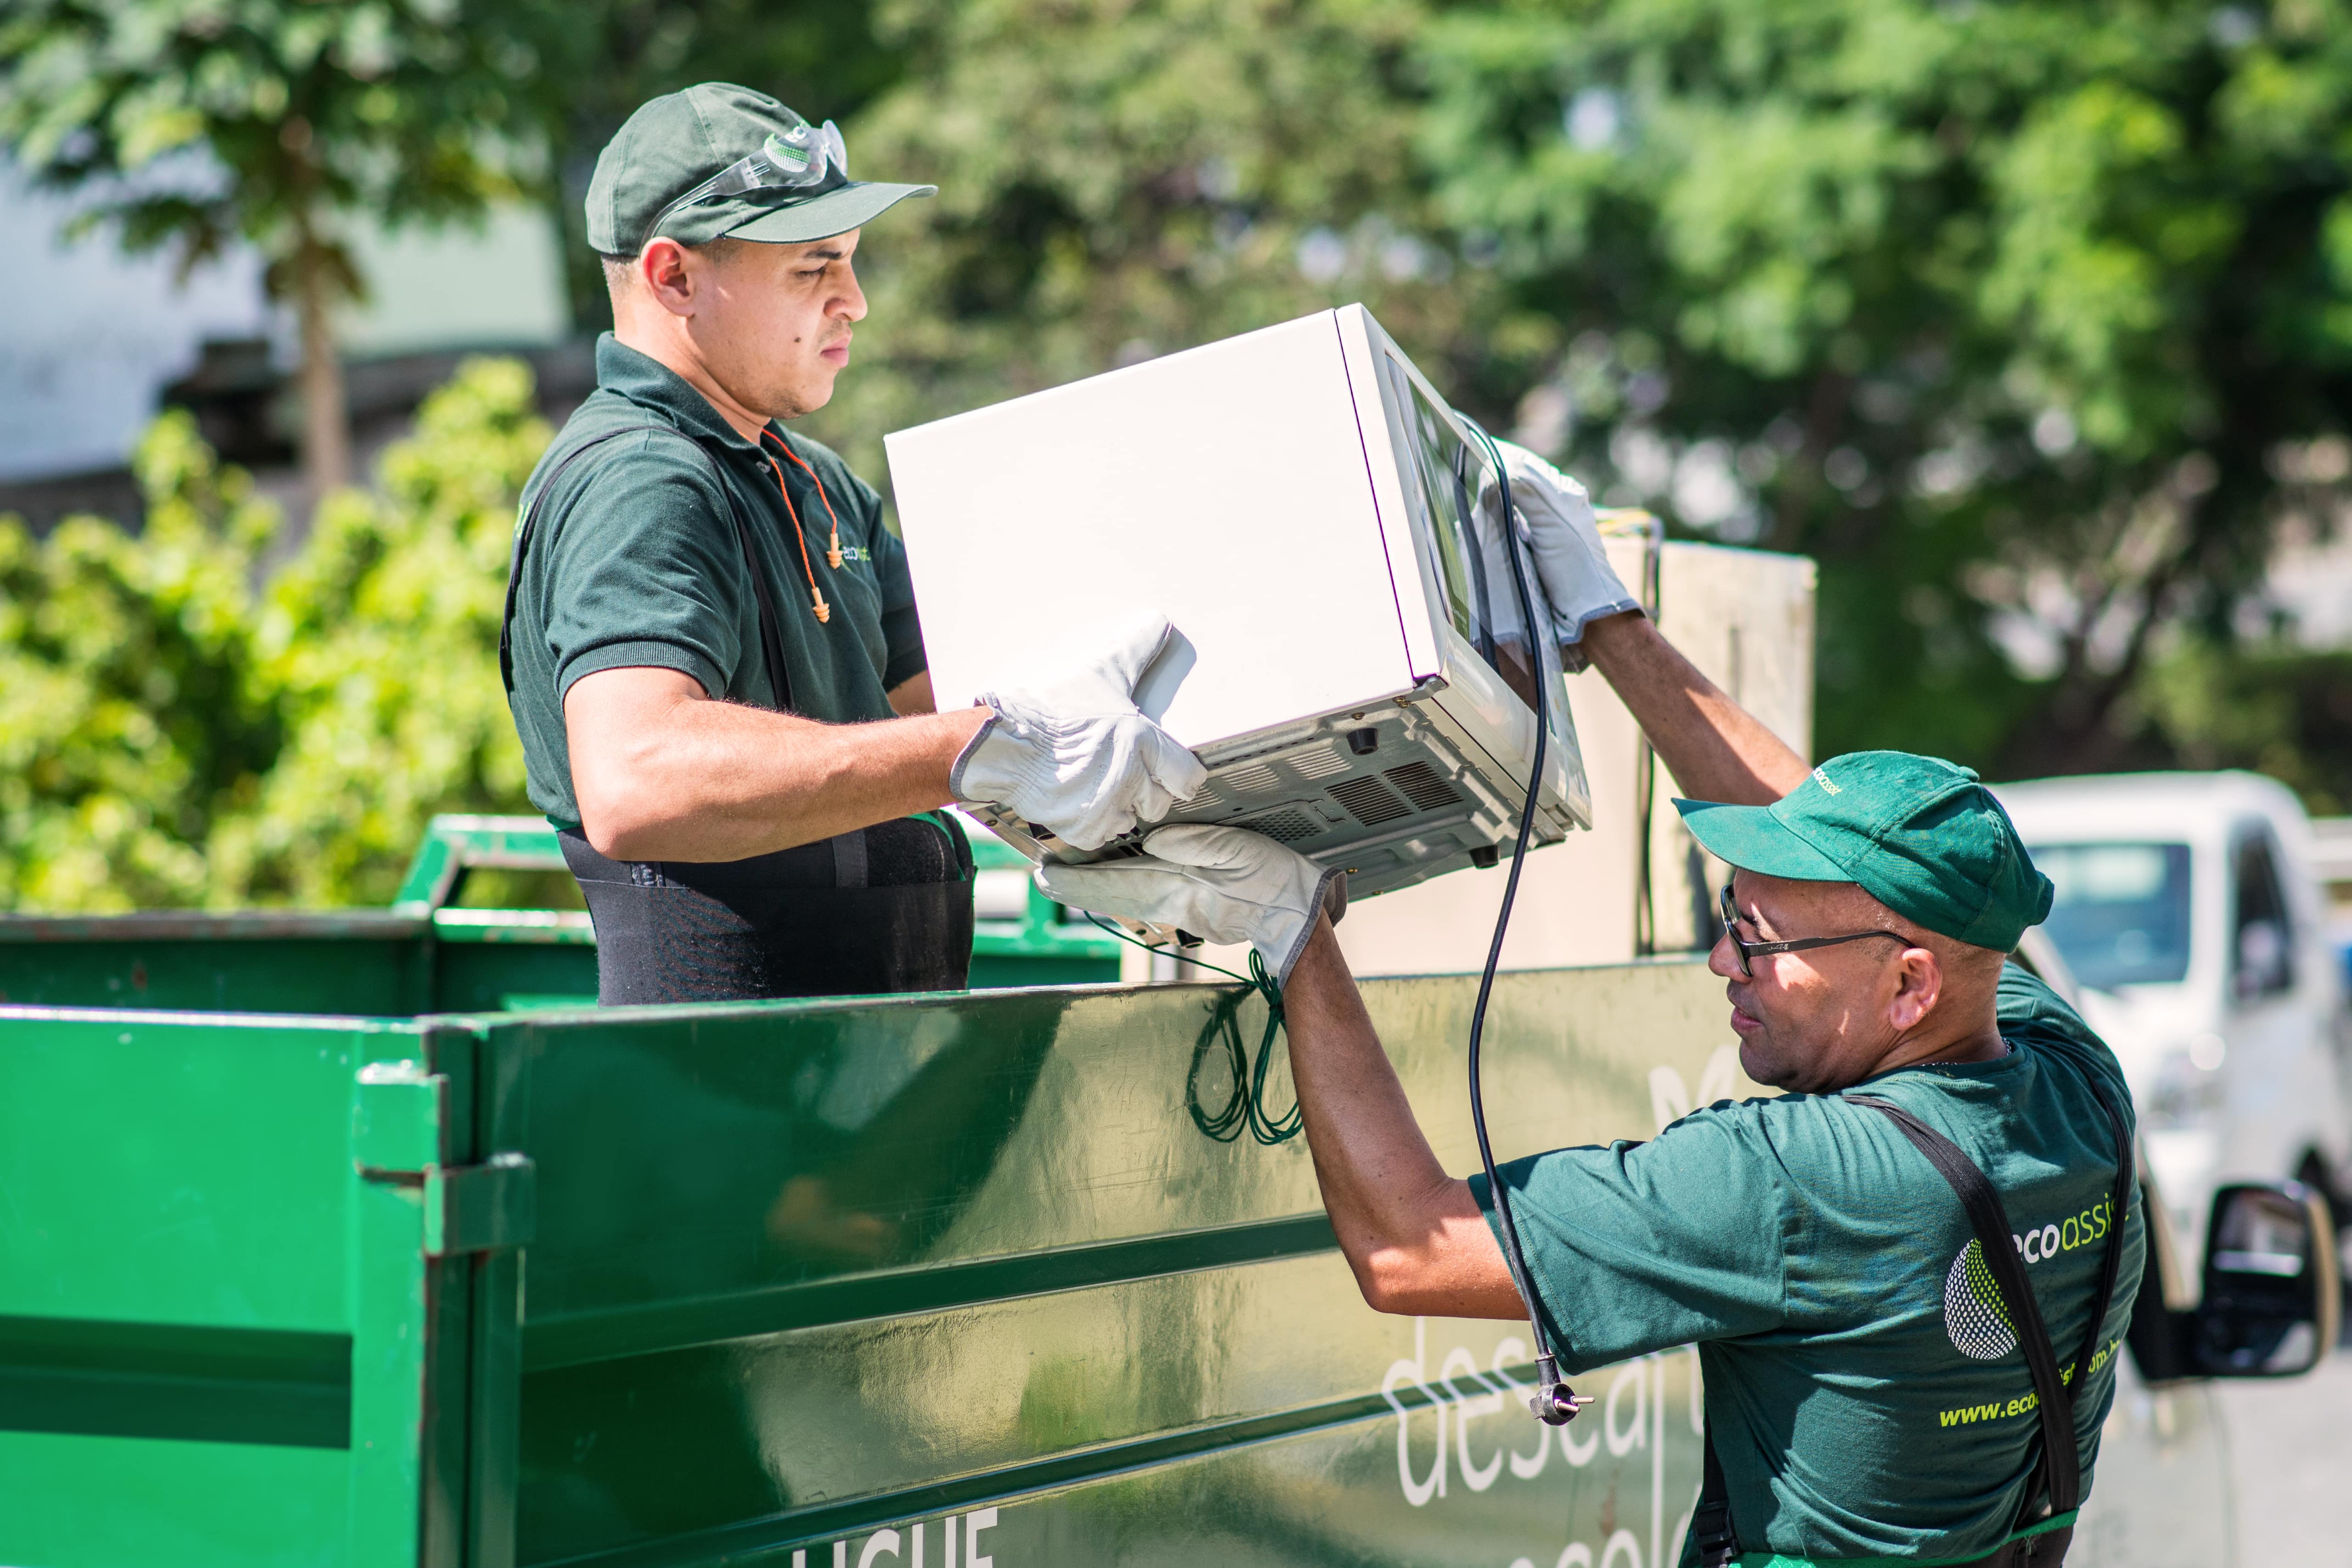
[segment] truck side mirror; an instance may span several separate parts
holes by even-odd
[[[2203,1375],[2243,1377],[2296,1375],[2310,1370],[2336,1342],[2339,1324],[2341,1281],[2327,1208],[2317,1194],[2298,1182],[2232,1185],[2217,1190],[2209,1224],[2202,1297],[2189,1333],[2191,1361]]]

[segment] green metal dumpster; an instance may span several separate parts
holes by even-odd
[[[135,936],[147,996],[201,992],[183,1009],[0,1006],[0,1562],[43,1565],[766,1563],[786,1568],[1019,1568],[1040,1563],[1565,1563],[1661,1568],[1696,1489],[1696,1382],[1687,1353],[1654,1356],[1581,1380],[1601,1402],[1557,1434],[1517,1413],[1529,1354],[1519,1326],[1383,1318],[1362,1307],[1320,1212],[1305,1145],[1213,1142],[1191,1113],[1226,1095],[1222,1036],[1255,1040],[1259,1005],[1238,987],[1041,988],[908,998],[647,1009],[419,1009],[410,1002],[448,994],[452,942],[387,931],[404,913],[280,930],[252,917],[233,936]],[[1489,1095],[1501,1151],[1654,1131],[1664,1118],[1735,1087],[1716,986],[1696,963],[1506,976],[1496,992]],[[1472,1163],[1459,1057],[1472,980],[1377,981],[1367,995],[1420,1110],[1456,1169]],[[10,957],[8,988],[137,983],[116,956],[77,969],[70,934],[47,931],[47,967]],[[478,996],[565,988],[502,958],[538,956],[529,940],[481,943]]]
[[[597,988],[593,935],[585,909],[470,908],[457,903],[471,874],[483,870],[567,873],[554,830],[541,817],[444,815],[433,818],[389,909],[217,914],[177,911],[106,917],[0,917],[0,1003],[225,1009],[250,1011],[409,1015],[594,1003]],[[975,828],[976,915],[971,983],[979,988],[1115,980],[1120,976],[1120,942],[1036,893],[1025,861],[1008,846]]]

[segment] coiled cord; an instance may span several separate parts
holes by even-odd
[[[1278,1118],[1265,1113],[1265,1098],[1276,1035],[1285,1026],[1281,985],[1253,949],[1247,977],[1193,957],[1184,960],[1244,983],[1251,990],[1221,997],[1196,1041],[1187,1080],[1187,1109],[1201,1133],[1217,1142],[1234,1142],[1245,1127],[1257,1143],[1270,1147],[1291,1140],[1303,1129],[1303,1111],[1297,1102]],[[1202,1066],[1218,1044],[1223,1044],[1233,1082],[1231,1096],[1223,1107],[1212,1113],[1202,1104],[1200,1083]],[[1237,1018],[1242,1004],[1252,992],[1265,999],[1268,1016],[1253,1061],[1245,1051]],[[1088,912],[1087,920],[1108,934],[1152,954],[1165,953],[1164,946],[1141,941]]]

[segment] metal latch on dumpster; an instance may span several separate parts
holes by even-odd
[[[423,1208],[425,1253],[435,1258],[528,1246],[535,1234],[535,1166],[528,1155],[507,1151],[476,1164],[446,1164],[450,1081],[412,1060],[367,1064],[359,1071],[352,1140],[354,1160],[362,1179],[419,1189]]]

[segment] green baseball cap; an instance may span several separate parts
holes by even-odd
[[[656,233],[692,246],[725,237],[772,243],[806,243],[856,229],[903,199],[936,194],[935,185],[852,182],[838,133],[828,121],[820,129],[772,97],[729,83],[705,83],[649,100],[632,114],[598,157],[586,198],[587,237],[593,249],[608,256],[635,256]],[[789,177],[795,184],[763,183]]]
[[[1971,770],[1939,759],[1890,750],[1851,753],[1822,763],[1790,794],[1768,808],[1675,800],[1675,805],[1698,843],[1733,866],[1790,880],[1851,882],[1916,925],[1965,943],[2005,952],[2013,949],[2024,930],[2046,918],[2053,903],[2053,884],[2034,867],[2005,810]]]

